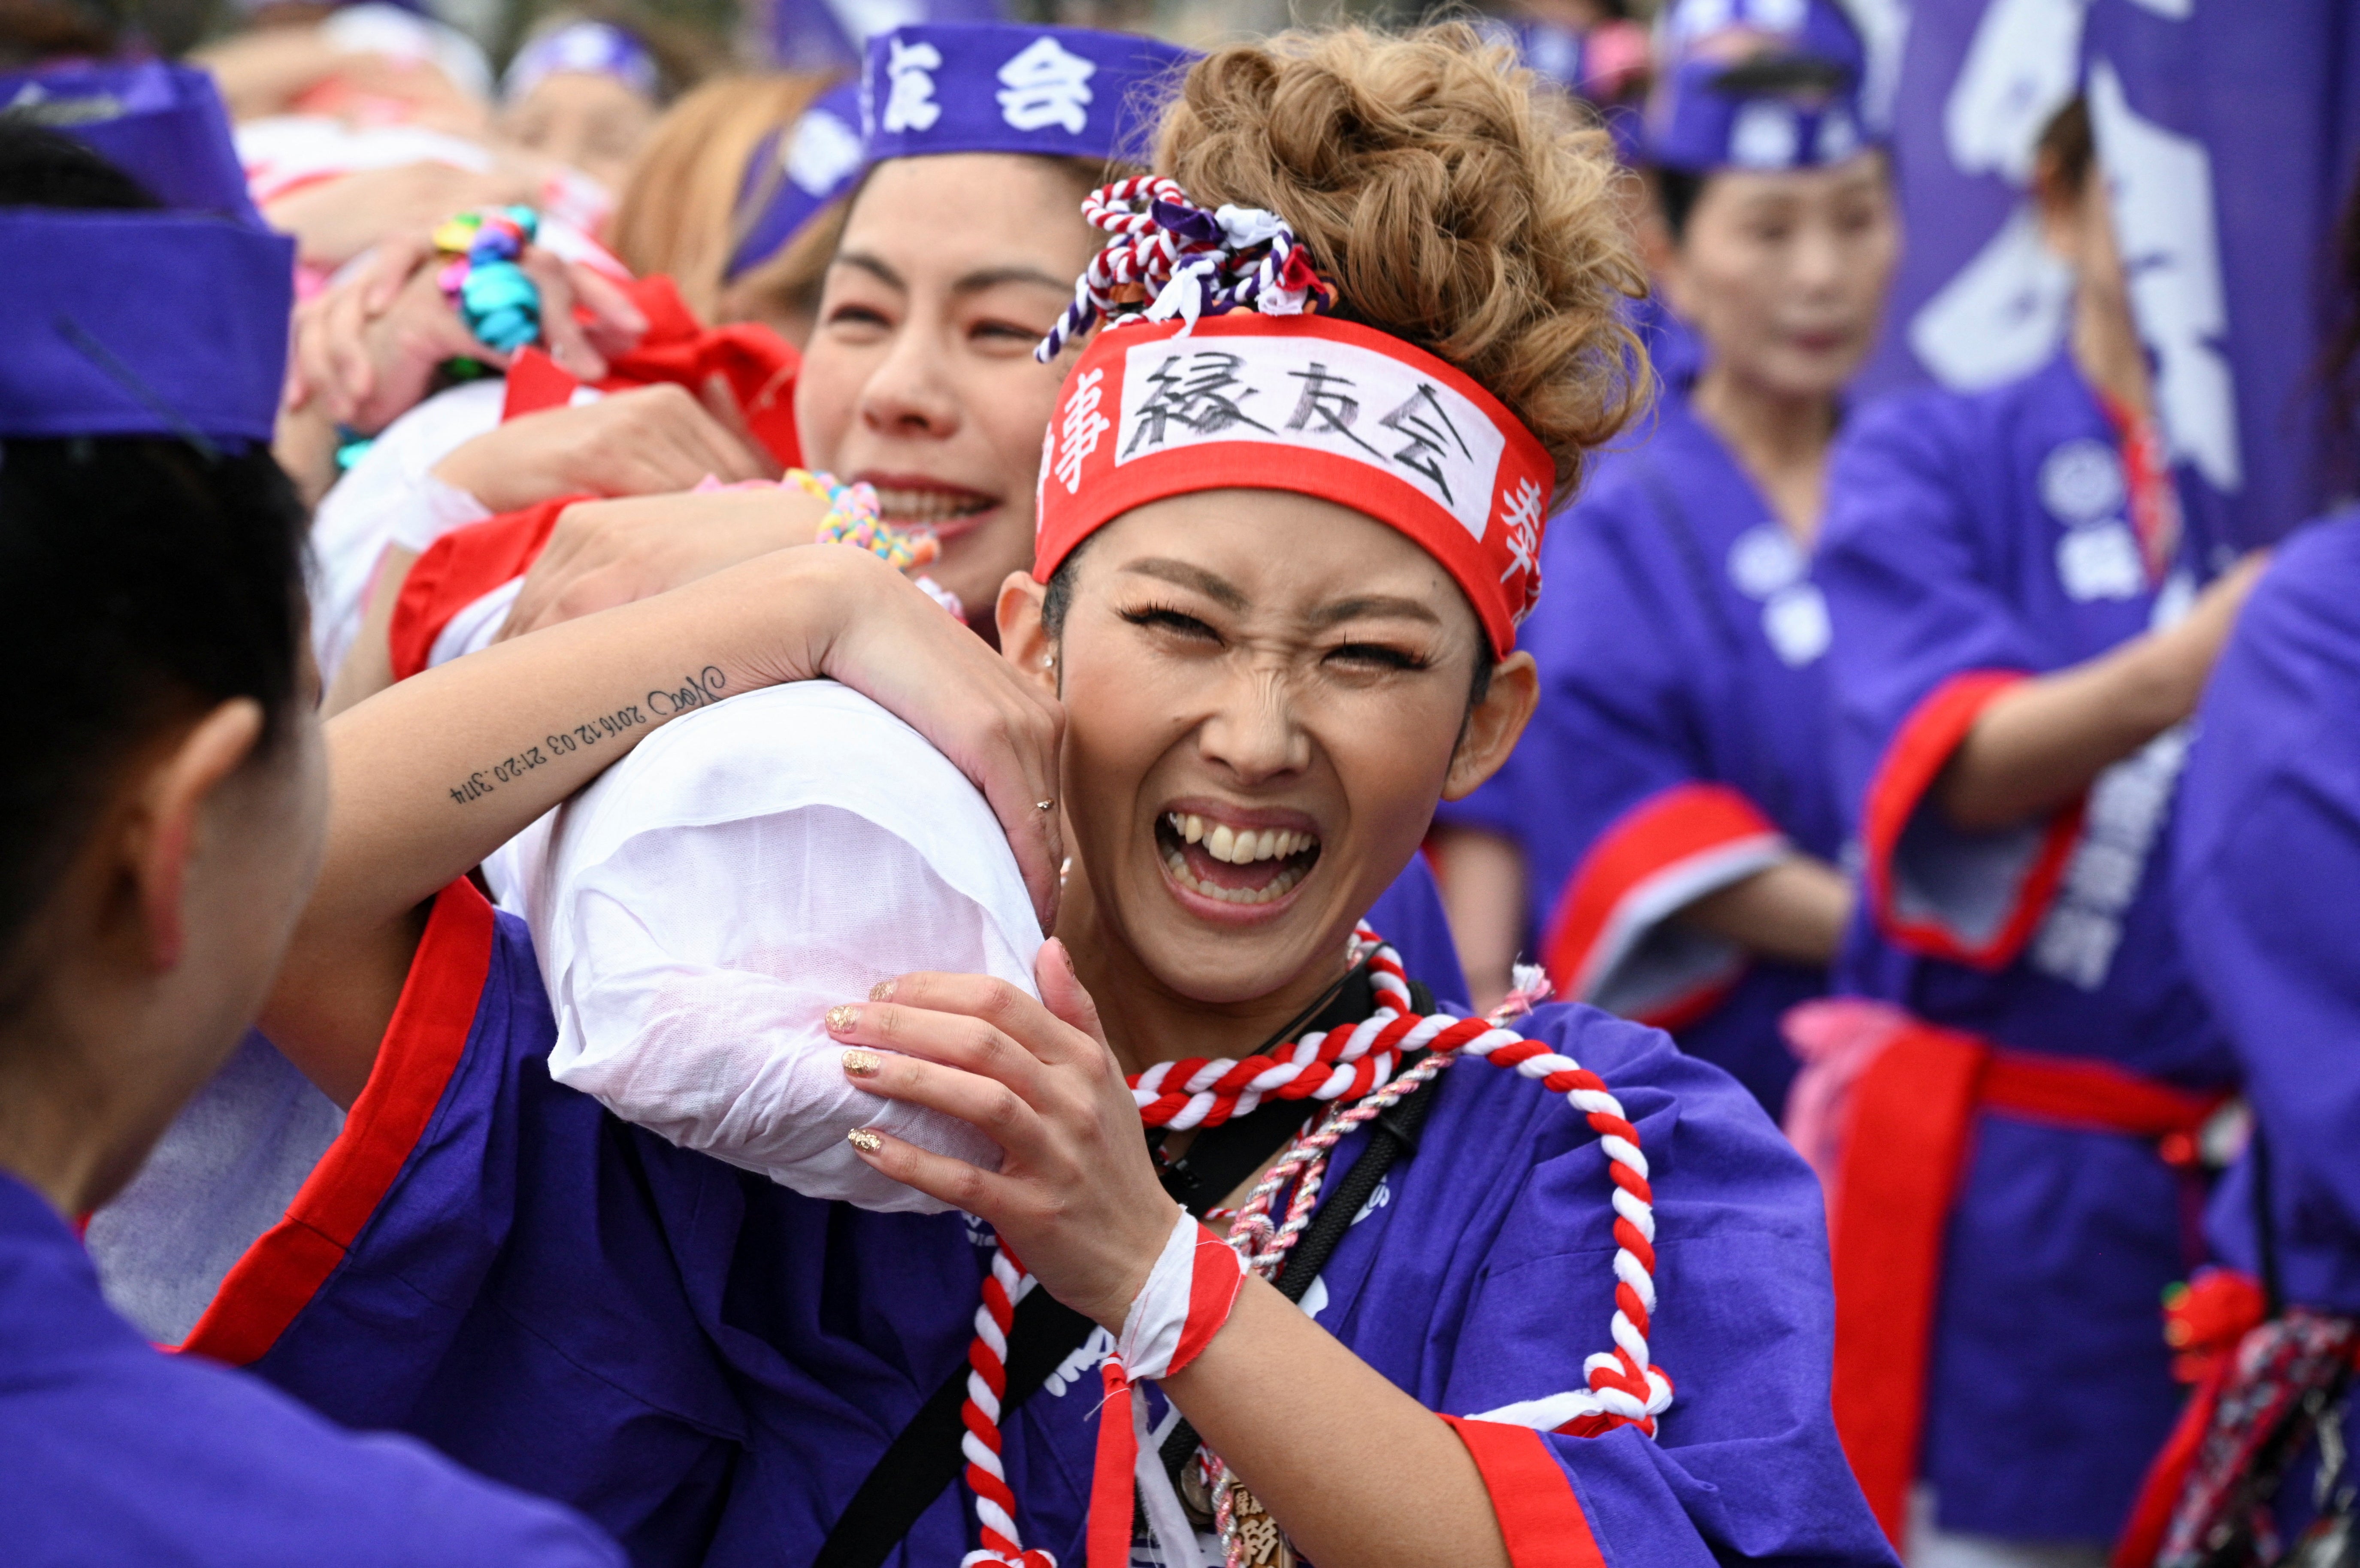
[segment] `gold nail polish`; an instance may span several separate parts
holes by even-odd
[[[857,1077],[873,1077],[881,1069],[882,1058],[877,1052],[855,1048],[842,1052],[842,1066],[847,1074]]]
[[[872,1155],[880,1152],[882,1146],[882,1140],[880,1135],[867,1128],[857,1128],[847,1132],[847,1141],[861,1152]]]
[[[879,982],[873,986],[869,995],[869,1000],[874,1003],[885,1003],[891,999],[894,989],[894,981],[887,980]]]
[[[858,1020],[858,1011],[853,1005],[840,1004],[829,1008],[825,1014],[825,1023],[829,1031],[839,1034],[851,1031]]]

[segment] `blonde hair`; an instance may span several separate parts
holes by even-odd
[[[735,223],[738,201],[750,157],[768,132],[792,124],[833,79],[817,73],[730,74],[707,82],[684,96],[661,117],[619,199],[608,230],[609,247],[636,276],[669,275],[700,320],[714,321],[722,291],[722,277],[738,236]]]
[[[1647,283],[1616,188],[1621,174],[1603,130],[1579,127],[1558,98],[1536,91],[1533,75],[1465,24],[1451,23],[1391,38],[1355,27],[1222,48],[1194,65],[1161,125],[1154,168],[1176,180],[1199,204],[1262,207],[1284,216],[1339,297],[1338,314],[1404,338],[1459,367],[1497,396],[1536,435],[1556,462],[1560,497],[1578,487],[1588,452],[1611,438],[1643,405],[1648,378],[1644,351],[1625,321],[1626,302],[1643,296]]]

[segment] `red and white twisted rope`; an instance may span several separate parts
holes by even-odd
[[[1074,300],[1035,350],[1036,359],[1046,364],[1098,321],[1161,320],[1177,313],[1191,323],[1199,315],[1248,307],[1271,314],[1293,314],[1328,307],[1333,293],[1315,272],[1291,229],[1276,215],[1260,209],[1200,207],[1169,177],[1131,177],[1094,191],[1082,203],[1083,217],[1110,236],[1077,281]],[[1125,315],[1128,306],[1145,309]]]
[[[1418,1014],[1398,953],[1364,924],[1356,934],[1352,956],[1366,962],[1379,1003],[1371,1017],[1348,1028],[1306,1034],[1282,1056],[1157,1064],[1130,1080],[1145,1124],[1177,1128],[1217,1125],[1270,1099],[1359,1100],[1293,1141],[1240,1208],[1227,1239],[1255,1273],[1273,1275],[1311,1216],[1328,1153],[1342,1137],[1462,1057],[1483,1058],[1563,1095],[1598,1134],[1612,1184],[1615,1309],[1608,1326],[1613,1350],[1591,1354],[1582,1364],[1588,1389],[1558,1431],[1590,1437],[1627,1423],[1652,1436],[1673,1395],[1670,1381],[1649,1359],[1648,1332],[1657,1303],[1652,1188],[1637,1130],[1602,1080],[1572,1059],[1485,1019]],[[1005,1390],[1006,1338],[1015,1299],[1033,1285],[1000,1242],[970,1351],[966,1449],[985,1549],[966,1557],[963,1568],[1054,1568],[1049,1554],[1022,1550],[1013,1519],[1014,1503],[1000,1464],[1000,1400]],[[1268,1217],[1278,1193],[1290,1180],[1297,1184],[1283,1223]],[[1392,1076],[1402,1054],[1423,1047],[1430,1054],[1408,1073]],[[1233,1531],[1225,1521],[1222,1534],[1234,1557]]]
[[[1034,1285],[1011,1250],[997,1238],[989,1275],[983,1284],[970,1350],[967,1398],[963,1404],[965,1477],[974,1496],[982,1548],[961,1560],[964,1568],[1056,1568],[1052,1554],[1022,1550],[1014,1516],[1017,1504],[1006,1478],[1000,1419],[1007,1383],[1006,1356],[1015,1304]]]

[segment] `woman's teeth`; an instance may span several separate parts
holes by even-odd
[[[1237,905],[1265,905],[1285,895],[1306,874],[1307,867],[1288,866],[1282,868],[1270,883],[1259,888],[1251,889],[1225,887],[1198,878],[1189,869],[1184,855],[1177,851],[1167,850],[1164,856],[1167,868],[1175,882],[1204,896]]]
[[[1186,844],[1201,843],[1215,860],[1235,864],[1245,864],[1273,858],[1287,858],[1317,846],[1317,840],[1315,835],[1289,830],[1236,830],[1224,824],[1217,824],[1208,830],[1201,817],[1190,814],[1168,813],[1165,821]]]
[[[893,524],[906,526],[934,526],[984,510],[996,504],[990,498],[966,492],[880,487],[877,491],[881,517]]]
[[[1175,883],[1203,896],[1235,905],[1261,905],[1281,899],[1298,884],[1317,862],[1317,837],[1312,833],[1281,829],[1240,829],[1221,822],[1208,826],[1201,816],[1172,811],[1164,817],[1157,838],[1167,868]],[[1268,881],[1258,886],[1229,886],[1199,875],[1190,867],[1190,845],[1218,862],[1240,867],[1269,861],[1284,861],[1248,874],[1248,880],[1267,875]],[[1164,839],[1161,830],[1168,830],[1172,838]]]

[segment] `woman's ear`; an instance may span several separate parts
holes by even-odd
[[[1465,797],[1495,773],[1506,761],[1535,709],[1539,694],[1536,665],[1530,652],[1518,651],[1496,665],[1484,697],[1471,707],[1444,784],[1443,799],[1455,801]]]
[[[200,718],[158,761],[132,802],[123,838],[122,873],[130,883],[139,929],[131,935],[150,972],[162,973],[177,966],[186,946],[185,900],[191,865],[205,853],[206,808],[219,797],[222,785],[251,758],[264,730],[264,709],[254,698],[239,697],[225,701]]]
[[[1048,696],[1057,696],[1056,643],[1046,626],[1043,614],[1046,589],[1028,573],[1021,570],[1011,573],[1001,587],[995,609],[1002,654]]]

